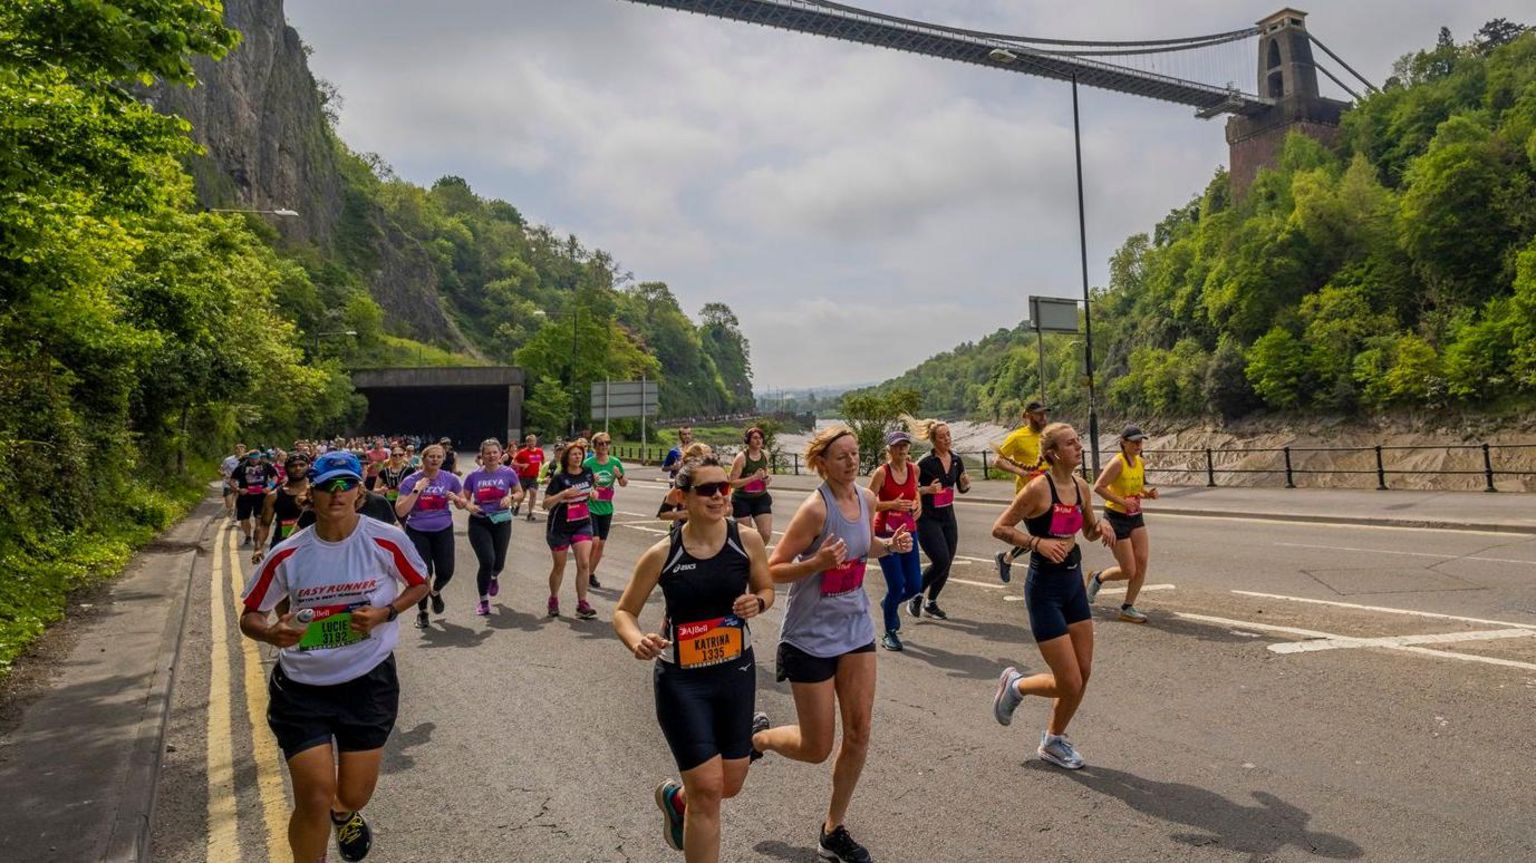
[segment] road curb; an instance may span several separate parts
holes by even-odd
[[[145,700],[123,784],[125,795],[142,788],[141,796],[123,801],[117,810],[101,860],[105,863],[140,863],[147,860],[148,841],[158,794],[159,777],[163,762],[164,744],[179,662],[187,613],[199,555],[222,511],[215,509],[197,532],[196,547],[171,560],[186,560],[185,588],[179,594],[179,609],[174,609],[167,615],[155,677]]]

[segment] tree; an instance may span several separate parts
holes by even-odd
[[[884,448],[884,436],[897,422],[902,414],[914,414],[922,407],[921,395],[915,390],[902,388],[882,394],[844,394],[842,401],[842,412],[849,425],[854,431],[859,446],[861,467],[868,471],[880,462]]]

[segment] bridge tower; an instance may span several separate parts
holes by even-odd
[[[1273,165],[1278,158],[1286,135],[1295,130],[1330,145],[1337,139],[1340,116],[1347,103],[1320,96],[1310,40],[1305,27],[1306,13],[1287,7],[1256,23],[1261,31],[1258,46],[1258,95],[1275,100],[1275,104],[1255,114],[1232,116],[1227,123],[1226,135],[1229,146],[1230,182],[1235,196],[1243,197],[1261,168]]]

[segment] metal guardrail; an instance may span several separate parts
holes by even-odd
[[[1482,476],[1485,492],[1498,492],[1495,482],[1498,477],[1533,477],[1536,471],[1510,469],[1498,463],[1496,455],[1505,450],[1536,449],[1536,444],[1481,444],[1423,446],[1403,445],[1379,445],[1359,447],[1302,447],[1165,449],[1145,452],[1148,474],[1204,476],[1206,487],[1218,487],[1217,476],[1251,474],[1283,476],[1285,488],[1296,488],[1296,477],[1311,475],[1347,475],[1375,476],[1377,490],[1389,490],[1388,477],[1413,475]],[[1481,456],[1481,469],[1430,469],[1390,465],[1388,459],[1389,453],[1427,450],[1468,451]],[[1374,467],[1356,468],[1339,467],[1313,468],[1298,464],[1299,458],[1311,453],[1372,454]],[[645,464],[660,463],[670,448],[622,444],[617,446],[615,454],[621,459]],[[806,473],[800,453],[770,452],[770,471],[775,474],[799,475]],[[995,455],[989,451],[956,453],[970,463],[979,463],[983,479],[1008,478],[1013,475],[992,466]],[[1275,466],[1219,466],[1233,463],[1233,456],[1237,463],[1253,457],[1269,457]],[[1163,467],[1155,465],[1165,459],[1185,455],[1194,467]],[[723,458],[733,458],[736,452],[727,446],[718,449]],[[1086,464],[1083,469],[1084,476],[1091,481]]]

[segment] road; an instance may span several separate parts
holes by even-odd
[[[1100,597],[1096,671],[1072,734],[1089,767],[1069,774],[1032,757],[1047,705],[1027,700],[1009,729],[990,718],[996,673],[1007,664],[1040,669],[1017,583],[1001,586],[992,571],[990,525],[999,507],[961,500],[961,561],[942,600],[950,620],[905,620],[906,653],[880,652],[872,751],[848,823],[877,861],[1110,860],[1260,861],[1309,859],[1506,861],[1536,859],[1530,781],[1536,734],[1536,536],[1161,516],[1150,503],[1153,587],[1138,604],[1153,617],[1147,627],[1117,622],[1110,589]],[[377,832],[373,861],[680,861],[663,843],[650,789],[674,769],[654,718],[649,669],[621,648],[606,621],[634,559],[663,533],[653,514],[663,486],[639,480],[622,490],[595,622],[543,616],[548,560],[540,526],[517,521],[508,571],[490,619],[472,615],[474,559],[462,534],[447,613],[425,633],[404,627],[399,651],[403,705],[370,816]],[[271,653],[237,637],[232,590],[249,566],[234,532],[219,529],[211,566],[196,574],[151,845],[155,862],[285,860],[286,779],[262,715]],[[771,756],[754,767],[743,795],[724,807],[724,860],[811,861],[831,765],[803,765]],[[774,683],[768,660],[759,667],[759,705],[778,723],[794,719],[788,685]],[[760,657],[769,658],[782,606],[757,625]],[[781,528],[803,493],[780,489],[776,509]],[[1085,552],[1091,565],[1105,565],[1110,555],[1097,545]],[[872,577],[872,604],[885,587]]]

